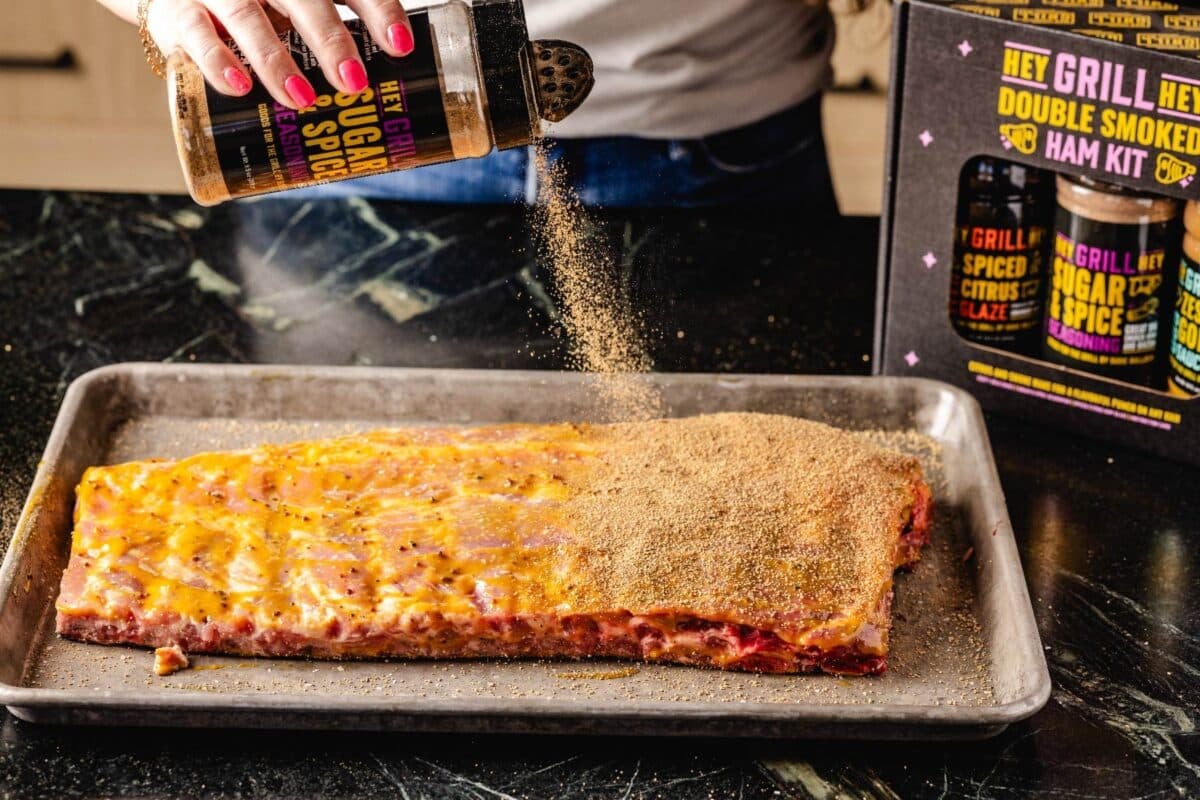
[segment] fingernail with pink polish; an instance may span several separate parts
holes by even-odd
[[[239,95],[243,95],[249,92],[252,86],[250,79],[240,70],[234,67],[227,67],[222,74],[228,85]]]
[[[310,83],[304,78],[298,75],[294,75],[287,78],[284,82],[284,86],[289,96],[294,103],[301,108],[306,108],[313,105],[316,99],[316,95],[314,90]]]
[[[350,92],[356,94],[361,92],[368,87],[368,79],[362,63],[356,59],[346,59],[339,64],[338,71],[341,78]]]
[[[395,23],[388,28],[388,38],[391,45],[400,55],[408,55],[413,51],[415,46],[412,32],[406,25],[399,23]]]

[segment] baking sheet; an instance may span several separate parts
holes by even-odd
[[[932,541],[915,573],[898,575],[889,671],[880,678],[755,675],[613,661],[327,662],[197,656],[193,668],[162,679],[152,675],[150,651],[73,643],[53,635],[53,602],[68,550],[74,486],[85,466],[156,456],[177,457],[204,450],[293,440],[399,424],[602,419],[590,377],[564,373],[125,364],[88,373],[70,388],[0,577],[0,701],[25,720],[68,723],[699,735],[967,738],[991,735],[1040,709],[1049,695],[1049,679],[979,409],[966,393],[939,383],[897,378],[813,378],[786,376],[651,375],[677,417],[726,409],[795,414],[852,428],[921,457],[938,501]]]

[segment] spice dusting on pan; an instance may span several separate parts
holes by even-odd
[[[556,678],[567,680],[609,680],[618,679],[635,676],[640,672],[640,668],[623,668],[603,671],[573,672],[562,672],[556,673]]]

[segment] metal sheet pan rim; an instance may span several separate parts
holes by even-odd
[[[233,712],[257,710],[318,715],[368,711],[435,717],[467,713],[492,717],[547,718],[601,713],[608,719],[676,718],[804,724],[883,722],[970,729],[1009,724],[1028,718],[1044,706],[1052,693],[1050,679],[1003,496],[999,492],[979,498],[996,524],[997,565],[1010,580],[1009,606],[1013,611],[1024,668],[1024,692],[1014,700],[989,706],[777,704],[740,704],[736,706],[699,702],[639,703],[637,709],[616,711],[571,700],[515,699],[511,702],[468,698],[339,698],[260,694],[184,695],[109,692],[99,696],[95,692],[25,687],[0,681],[0,704],[14,709],[131,710]],[[18,557],[39,496],[49,482],[49,468],[65,448],[72,417],[95,383],[138,369],[184,380],[222,375],[244,380],[294,379],[301,375],[360,380],[395,380],[400,374],[416,377],[452,374],[469,381],[535,381],[541,384],[582,379],[578,373],[547,371],[512,371],[272,365],[178,365],[122,363],[94,369],[73,381],[66,393],[25,506],[0,569],[0,599],[16,590]],[[963,389],[925,378],[684,373],[657,373],[647,376],[650,381],[701,384],[768,380],[800,389],[822,387],[852,389],[863,384],[934,387],[964,409],[981,438],[978,456],[990,482],[999,490],[999,482],[979,404]]]
[[[590,706],[574,701],[523,698],[500,702],[475,698],[417,699],[373,698],[323,698],[318,709],[309,695],[221,694],[219,703],[210,695],[148,695],[144,692],[110,693],[98,696],[94,692],[28,688],[0,684],[0,703],[6,707],[41,708],[153,708],[157,710],[259,710],[330,713],[371,711],[423,715],[465,714],[539,716],[573,716],[602,713],[606,717],[645,717],[649,716],[782,721],[829,718],[831,710],[837,710],[839,722],[911,722],[916,715],[923,720],[950,725],[1009,724],[1026,718],[1045,704],[1050,686],[1046,685],[1047,695],[1033,694],[1019,700],[987,707],[967,707],[912,705],[846,706],[807,704],[764,704],[742,703],[735,706],[685,702],[660,703],[640,702],[636,711],[614,711],[600,703]],[[969,719],[964,717],[964,711],[971,711]]]

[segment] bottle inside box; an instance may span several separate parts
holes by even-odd
[[[960,174],[952,276],[948,312],[957,335],[970,342],[1183,397],[1200,396],[1200,204],[1137,192],[1082,176],[1055,173],[988,155],[967,160]]]

